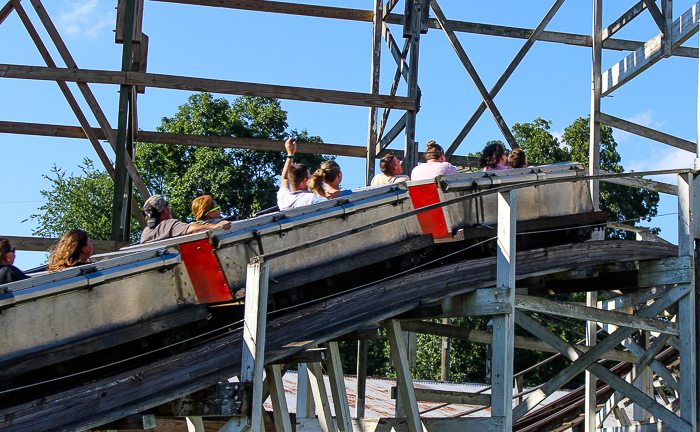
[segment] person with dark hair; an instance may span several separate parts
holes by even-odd
[[[0,285],[30,278],[23,273],[23,272],[13,265],[16,257],[16,250],[8,238],[0,238]]]
[[[504,170],[508,169],[507,162],[507,157],[504,149],[502,145],[498,143],[494,143],[486,146],[482,152],[481,156],[479,157],[478,164],[479,168],[483,168],[482,171]]]
[[[442,147],[434,141],[429,141],[427,144],[427,149],[424,155],[427,163],[416,166],[411,173],[411,179],[415,181],[418,180],[432,179],[440,175],[458,174],[457,169],[451,164],[445,161],[445,156]]]
[[[70,267],[78,266],[89,262],[89,259],[93,252],[93,247],[88,235],[85,231],[78,229],[72,229],[65,233],[54,248],[52,253],[48,261],[48,271],[52,273],[60,271]]]
[[[141,236],[140,243],[162,240],[174,237],[210,230],[216,228],[230,229],[231,225],[231,221],[223,220],[214,224],[187,224],[173,218],[169,204],[161,195],[154,195],[149,197],[144,206],[144,211],[147,217],[147,225],[144,229]]]
[[[524,151],[520,148],[516,148],[511,151],[507,158],[508,164],[510,169],[514,169],[521,168],[529,166],[528,165],[527,159]]]
[[[325,201],[328,199],[317,196],[308,190],[308,183],[311,176],[308,167],[303,164],[294,164],[293,161],[296,150],[296,142],[291,137],[285,141],[285,148],[287,152],[287,158],[281,176],[280,187],[277,193],[277,201],[280,212],[294,208]]]
[[[371,186],[376,186],[401,182],[411,180],[409,176],[403,175],[403,169],[400,160],[391,153],[388,153],[380,159],[379,167],[382,173],[375,175],[371,182]]]
[[[340,184],[342,180],[342,172],[339,165],[334,160],[330,160],[323,163],[320,168],[313,173],[307,185],[308,190],[323,198],[332,199],[352,194],[351,190],[340,191]],[[327,185],[324,189],[323,182]]]

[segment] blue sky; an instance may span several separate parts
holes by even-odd
[[[372,24],[345,21],[190,6],[146,1],[143,30],[150,37],[148,72],[361,92],[369,92]],[[555,137],[579,116],[586,116],[590,109],[591,49],[538,41],[494,101],[509,126],[541,117],[551,121]],[[79,172],[78,166],[85,157],[98,160],[87,140],[0,134],[4,164],[0,177],[4,186],[0,198],[0,235],[31,235],[36,222],[24,222],[43,202],[39,191],[50,185],[43,177],[54,164],[70,172]],[[696,142],[698,60],[674,57],[661,61],[602,101],[602,111]],[[422,145],[431,139],[447,147],[482,100],[443,33],[432,28],[421,40],[419,83],[423,91],[422,106],[417,119],[417,139]],[[121,63],[121,45],[114,44],[115,1],[55,0],[44,4],[80,68],[118,70]],[[69,125],[79,125],[55,83],[0,78],[0,120]],[[291,128],[305,129],[329,143],[366,145],[368,108],[282,101]],[[447,18],[534,29],[552,4],[548,2],[441,0],[440,4]],[[691,167],[695,155],[625,133],[615,132],[624,168],[637,171],[667,168]],[[525,41],[460,33],[459,38],[488,89],[492,86]],[[0,27],[0,39],[7,41],[0,49],[0,64],[45,65],[15,12]],[[150,88],[139,99],[139,128],[154,131],[163,116],[172,116],[191,92]],[[567,0],[546,30],[584,34],[591,33],[592,0]],[[462,154],[480,150],[488,140],[503,138],[487,111],[456,153]],[[662,237],[676,242],[676,198],[662,195],[660,214],[650,225],[662,227]],[[644,13],[614,37],[646,41],[659,33],[649,13]],[[91,85],[93,91],[114,128],[117,118],[118,90],[115,86]],[[364,160],[339,157],[344,174],[344,188],[358,187],[364,182]],[[637,1],[605,1],[604,24],[608,25]],[[395,69],[387,49],[383,46],[381,93],[388,94]],[[299,2],[370,10],[373,0]],[[24,269],[44,261],[45,253],[20,252],[15,264]],[[58,64],[63,65],[28,2],[24,6]],[[628,52],[603,51],[603,71],[622,59]],[[687,10],[693,1],[675,0],[674,18]],[[401,36],[400,26],[389,26],[397,39]],[[697,35],[684,46],[698,46]],[[69,84],[78,97],[77,86]],[[406,95],[403,84],[398,94]],[[403,11],[402,1],[396,10]]]

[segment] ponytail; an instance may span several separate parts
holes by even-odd
[[[341,171],[339,166],[335,161],[331,160],[323,163],[319,169],[314,172],[307,184],[307,189],[320,197],[325,198],[326,196],[323,186],[324,182],[328,184],[336,180]]]
[[[325,192],[323,186],[324,171],[322,168],[318,168],[311,176],[311,177],[307,183],[307,189],[312,192],[321,197],[325,198]]]

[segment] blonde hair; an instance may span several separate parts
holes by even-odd
[[[214,201],[210,195],[206,195],[196,198],[192,203],[192,212],[194,216],[197,221],[204,221],[209,211],[214,208]]]
[[[441,146],[434,141],[429,141],[427,144],[427,149],[424,155],[426,161],[431,160],[436,160],[440,158],[444,152]]]
[[[336,162],[331,160],[323,163],[320,168],[315,171],[308,182],[307,187],[308,190],[313,192],[320,197],[325,197],[325,192],[323,188],[323,182],[328,183],[335,181],[341,171],[339,166]]]
[[[48,272],[55,272],[63,270],[67,268],[82,264],[80,260],[81,251],[83,247],[87,246],[89,239],[87,233],[79,229],[73,229],[64,234],[53,249],[53,254],[49,257],[48,268]]]

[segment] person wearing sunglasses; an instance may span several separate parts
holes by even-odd
[[[188,234],[196,233],[217,228],[222,228],[227,230],[231,228],[231,222],[227,220],[218,220],[211,224],[189,223],[185,223],[173,218],[169,203],[160,195],[152,195],[146,202],[144,206],[144,211],[147,217],[147,225],[143,230],[141,237],[140,243],[144,243],[172,238]],[[208,209],[213,215],[217,215],[219,211],[211,212],[214,208]]]
[[[29,278],[23,272],[13,265],[17,251],[8,238],[0,238],[0,285]]]
[[[201,224],[215,224],[219,222],[223,219],[220,212],[221,208],[213,199],[210,195],[204,195],[195,199],[192,203],[192,213],[196,220],[196,223]],[[238,219],[230,217],[225,219],[230,221]]]

